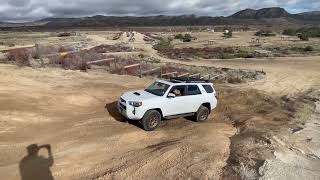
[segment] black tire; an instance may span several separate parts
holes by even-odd
[[[148,131],[152,131],[156,129],[160,124],[161,119],[161,115],[158,111],[154,110],[150,110],[148,111],[147,111],[141,121],[142,125],[144,130]]]
[[[203,122],[207,120],[210,112],[208,108],[202,105],[201,105],[195,115],[195,120],[198,122]]]

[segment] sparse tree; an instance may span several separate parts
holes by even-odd
[[[230,30],[225,30],[223,34],[224,38],[231,38],[233,35],[232,31]]]
[[[301,41],[309,41],[309,36],[305,33],[298,33],[297,36]]]

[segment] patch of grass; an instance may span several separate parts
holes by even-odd
[[[219,59],[232,59],[236,58],[233,54],[227,53],[218,53],[220,54],[216,57]]]
[[[303,104],[302,107],[298,108],[298,109],[295,115],[296,115],[296,122],[300,123],[300,124],[304,125],[311,116],[314,110],[314,107],[310,104]]]

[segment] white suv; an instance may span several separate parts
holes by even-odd
[[[140,120],[143,126],[146,131],[151,131],[157,128],[162,118],[169,119],[179,117],[193,116],[196,121],[200,122],[205,121],[210,113],[217,105],[216,92],[213,87],[213,84],[208,82],[208,81],[196,79],[192,79],[174,78],[176,79],[164,80],[157,80],[145,90],[141,90],[123,93],[118,102],[118,109],[120,113],[128,119],[133,120]]]

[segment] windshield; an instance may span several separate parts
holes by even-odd
[[[159,82],[155,82],[146,89],[144,90],[155,95],[159,96],[163,96],[166,92],[170,86],[166,84]]]

